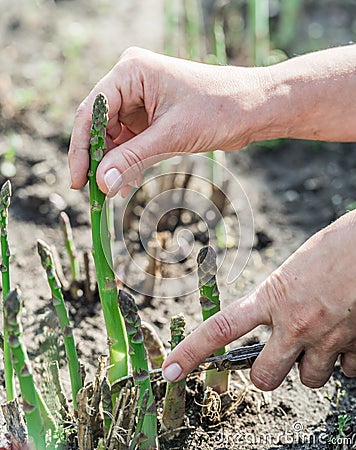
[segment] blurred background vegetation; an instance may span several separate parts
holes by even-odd
[[[356,0],[120,0],[116,1],[106,0],[0,0],[0,49],[0,141],[1,171],[4,176],[14,177],[16,156],[36,137],[55,142],[60,149],[66,152],[76,106],[92,87],[112,66],[126,46],[137,45],[167,54],[216,64],[267,65],[297,54],[330,46],[343,45],[355,39],[356,29]]]

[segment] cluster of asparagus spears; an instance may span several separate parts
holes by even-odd
[[[11,182],[4,183],[0,193],[1,247],[2,261],[1,265],[4,321],[4,366],[7,401],[12,403],[16,397],[14,378],[14,371],[19,382],[29,438],[34,449],[56,448],[61,421],[70,422],[73,428],[77,427],[77,440],[79,448],[89,450],[104,448],[158,449],[157,426],[157,414],[150,376],[148,357],[152,368],[160,367],[165,357],[164,347],[153,328],[141,322],[133,295],[123,290],[118,291],[115,275],[112,268],[111,241],[113,230],[108,221],[112,215],[112,210],[107,208],[106,197],[99,189],[96,182],[96,171],[105,151],[108,110],[107,100],[103,94],[99,94],[94,102],[91,133],[90,166],[88,174],[90,197],[90,210],[92,226],[93,256],[99,293],[108,337],[109,353],[108,378],[106,378],[106,359],[101,358],[95,382],[85,386],[82,367],[79,361],[70,320],[63,296],[63,286],[59,278],[51,248],[40,239],[37,243],[38,254],[46,274],[52,297],[52,304],[58,318],[65,349],[71,386],[73,412],[69,411],[69,407],[60,382],[58,362],[54,360],[49,366],[60,410],[54,412],[50,411],[35,384],[29,359],[23,342],[20,316],[21,296],[18,288],[10,291],[9,259],[10,255],[7,233],[8,210],[11,196]],[[220,310],[219,293],[216,282],[216,255],[212,247],[204,247],[197,257],[201,306],[204,320]],[[184,420],[186,383],[185,378],[177,383],[167,383],[162,422],[164,428],[173,430],[181,426]],[[122,428],[124,410],[130,390],[122,390],[119,394],[111,389],[111,385],[128,375],[128,361],[130,357],[135,390],[136,424],[130,419],[124,446],[119,446],[119,432]],[[78,280],[80,270],[68,217],[62,212],[61,222],[73,280]],[[221,393],[228,389],[229,372],[208,371],[206,375],[206,385]],[[185,328],[185,316],[177,315],[171,319],[171,350],[175,348],[184,338]],[[216,355],[225,353],[224,347]]]

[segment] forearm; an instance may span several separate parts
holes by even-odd
[[[273,66],[259,69],[263,96],[263,100],[255,111],[255,117],[252,116],[252,122],[257,125],[251,129],[251,141],[280,138],[294,138],[331,141],[351,141],[356,140],[356,44],[343,47],[330,49],[297,57]]]

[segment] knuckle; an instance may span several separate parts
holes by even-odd
[[[186,368],[194,368],[199,362],[196,357],[197,354],[195,346],[187,341],[182,346],[180,350],[181,354],[181,356],[180,360]]]
[[[280,381],[273,372],[263,367],[252,367],[250,376],[251,380],[256,387],[264,391],[269,391],[274,389],[278,387],[280,383]]]
[[[75,114],[75,119],[80,119],[86,116],[88,112],[87,103],[87,99],[86,99],[82,101],[78,107]]]
[[[306,332],[310,330],[311,326],[310,320],[306,317],[299,315],[300,316],[295,316],[293,320],[290,323],[290,330],[291,336],[297,339],[301,338],[301,337],[305,336]]]
[[[136,176],[136,177],[140,175],[143,169],[143,164],[141,156],[139,150],[131,148],[132,147],[125,147],[124,151],[120,152],[123,158],[126,165],[128,171],[130,171],[130,179],[132,176]]]
[[[284,272],[277,270],[271,274],[265,282],[261,287],[262,293],[263,294],[261,297],[266,299],[268,303],[272,303],[278,307],[284,304],[286,300],[289,289],[288,282],[288,277],[285,276]]]
[[[145,50],[137,46],[131,46],[127,48],[126,48],[121,55],[120,59],[125,59],[138,56],[140,54],[143,52],[145,52]]]
[[[234,331],[229,318],[223,310],[220,313],[213,316],[210,320],[209,326],[208,330],[209,330],[210,337],[213,343],[216,343],[220,345],[222,341],[225,343],[231,342],[234,338]]]

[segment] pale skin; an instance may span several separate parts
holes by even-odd
[[[98,169],[97,180],[102,191],[113,196],[120,190],[123,196],[129,192],[131,184],[140,178],[141,172],[153,163],[179,153],[194,153],[219,149],[228,151],[238,149],[254,141],[279,138],[296,138],[331,141],[356,141],[356,45],[350,45],[297,57],[276,65],[264,68],[218,67],[171,58],[133,47],[125,51],[116,65],[95,87],[79,107],[75,120],[69,153],[69,162],[73,189],[81,189],[87,180],[89,135],[92,105],[97,92],[104,92],[109,99],[108,151]],[[254,384],[262,390],[272,390],[280,385],[300,353],[305,352],[299,367],[301,381],[307,386],[314,388],[322,386],[329,379],[339,355],[343,372],[349,377],[356,377],[356,285],[354,247],[356,240],[356,212],[350,212],[310,238],[258,287],[253,292],[231,304],[197,328],[168,356],[163,366],[164,376],[173,382],[181,379],[215,351],[261,324],[271,326],[272,333],[267,345],[253,365],[250,375]]]

